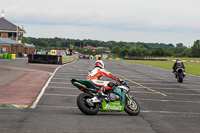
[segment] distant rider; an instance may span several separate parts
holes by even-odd
[[[112,87],[110,87],[109,83],[111,83],[111,81],[102,81],[101,79],[103,75],[104,75],[116,81],[121,81],[121,79],[107,71],[104,67],[104,62],[101,60],[97,60],[95,63],[95,68],[90,70],[88,73],[88,75],[87,80],[91,81],[94,84],[99,88],[101,88],[97,91],[100,92],[101,92],[102,96],[103,95],[105,91],[112,89]]]
[[[177,68],[181,68],[185,69],[185,67],[183,63],[182,63],[178,58],[174,64],[173,68],[173,72],[174,74]]]

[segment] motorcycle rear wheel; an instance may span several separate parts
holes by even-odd
[[[180,73],[177,75],[178,81],[178,82],[182,83],[183,81],[183,75],[184,74]]]
[[[139,114],[140,112],[140,107],[136,100],[134,99],[132,99],[133,104],[129,104],[132,103],[127,99],[125,102],[125,107],[124,108],[125,112],[129,114],[130,115],[134,115],[135,116]]]
[[[87,115],[96,115],[98,113],[99,109],[99,104],[97,103],[93,105],[95,106],[91,106],[85,101],[88,99],[92,98],[93,96],[91,94],[87,93],[83,93],[79,95],[77,99],[77,105],[78,107],[81,111],[82,112]]]

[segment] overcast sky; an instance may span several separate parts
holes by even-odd
[[[195,41],[200,39],[200,0],[33,0],[0,0],[0,11],[4,10],[6,19],[21,27],[23,25],[26,32],[25,37],[43,37],[52,38],[57,37],[75,39],[89,39],[105,41],[109,41],[113,40],[115,41],[138,42],[166,43],[167,44],[171,43],[175,45],[180,42],[189,47],[193,45]]]

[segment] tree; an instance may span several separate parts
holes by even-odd
[[[124,58],[124,57],[128,55],[128,49],[124,48],[122,48],[120,52],[120,57]]]
[[[127,49],[131,49],[132,45],[131,47],[131,44],[126,44],[124,47]]]
[[[186,46],[178,46],[180,47],[176,47],[176,51],[175,56],[179,57],[182,56],[184,51],[188,49],[187,48]]]
[[[131,48],[128,52],[128,56],[131,57],[137,56],[137,52],[135,48]]]
[[[109,47],[110,49],[114,46],[113,45],[111,42],[107,42],[105,45],[105,47]]]
[[[120,54],[121,48],[118,46],[114,47],[113,47],[111,51],[111,53],[118,57],[120,56]]]
[[[176,47],[182,47],[184,45],[182,43],[178,43],[177,42]]]
[[[194,45],[191,47],[191,51],[192,57],[200,57],[200,40],[196,40],[198,41],[195,41]]]
[[[165,54],[165,49],[161,47],[157,47],[152,51],[151,55],[154,56],[164,56]]]
[[[165,56],[173,56],[174,54],[174,52],[173,51],[168,49],[168,50],[165,51]]]
[[[145,56],[144,55],[143,52],[143,48],[138,47],[136,48],[137,54],[136,56],[141,57]]]

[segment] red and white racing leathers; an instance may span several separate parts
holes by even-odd
[[[106,70],[104,69],[98,68],[100,67],[95,67],[95,68],[90,70],[88,73],[87,81],[88,80],[92,82],[92,83],[102,88],[99,90],[101,92],[106,91],[102,89],[106,88],[104,89],[109,90],[113,88],[106,85],[111,81],[101,81],[102,76],[104,75],[116,81],[119,81],[120,79]]]

